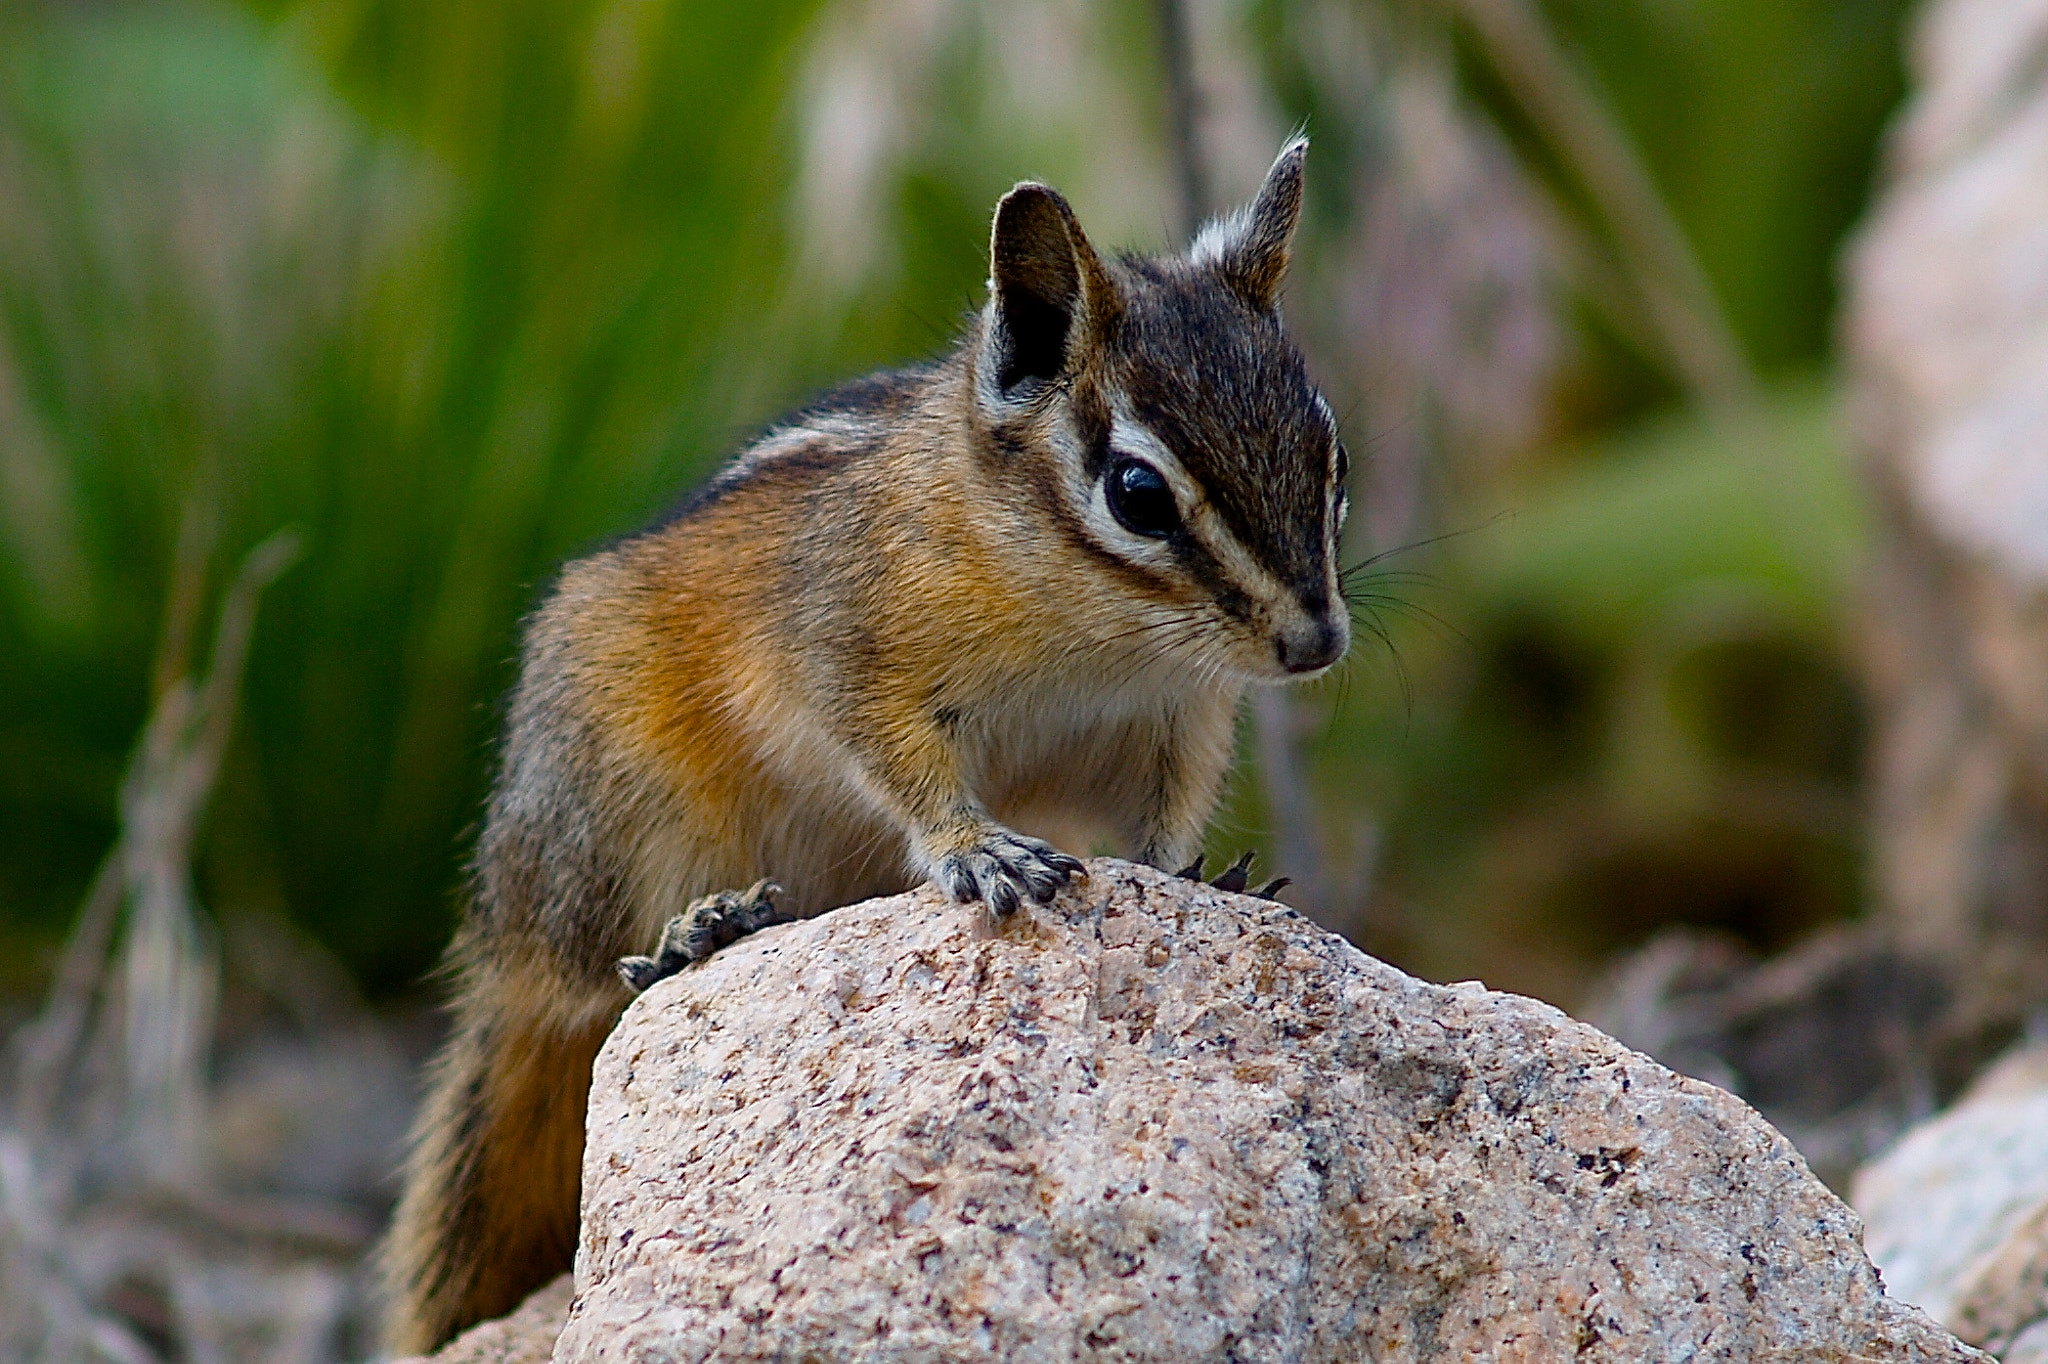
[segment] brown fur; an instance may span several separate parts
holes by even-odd
[[[1213,249],[1230,269],[1183,261],[1103,261],[1053,192],[1024,185],[998,208],[991,308],[946,362],[865,381],[769,433],[669,523],[570,566],[530,622],[498,779],[476,855],[474,896],[456,947],[455,1031],[436,1068],[386,1257],[395,1351],[425,1351],[472,1322],[499,1314],[570,1265],[575,1244],[576,1176],[591,1060],[627,997],[612,963],[647,948],[692,898],[773,875],[791,912],[810,914],[935,876],[960,899],[1052,894],[1067,859],[1013,830],[1091,829],[1127,854],[1172,867],[1194,856],[1229,763],[1239,698],[1248,681],[1284,679],[1288,659],[1343,638],[1335,575],[1335,432],[1270,310],[1300,188],[1298,147],[1273,172],[1294,177],[1294,196]],[[1183,530],[1148,540],[1109,520],[1101,481],[1138,411],[1171,412]],[[1177,374],[1157,374],[1131,345],[1166,328],[1178,336]]]
[[[614,1019],[611,1011],[578,1019],[560,1017],[561,985],[542,973],[481,967],[464,978],[456,1007],[459,1026],[435,1062],[409,1183],[396,1215],[392,1249],[434,1242],[440,1249],[416,1284],[404,1334],[394,1333],[394,1353],[418,1353],[434,1348],[461,1326],[507,1313],[537,1286],[534,1266],[572,1264],[577,1230],[576,1204],[583,1142],[582,1110],[593,1061]],[[442,1325],[430,1310],[438,1304],[462,1304],[462,1322]]]

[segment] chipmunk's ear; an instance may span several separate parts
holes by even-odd
[[[985,372],[1004,401],[1023,398],[1070,370],[1086,346],[1099,336],[1115,306],[1115,286],[1063,197],[1045,185],[1027,182],[1014,187],[997,205],[992,232],[990,289],[984,345]]]
[[[1274,309],[1290,258],[1292,240],[1302,211],[1307,138],[1297,136],[1281,150],[1253,201],[1239,210],[1202,228],[1189,252],[1195,264],[1212,268],[1258,312]]]

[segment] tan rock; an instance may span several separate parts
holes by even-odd
[[[1467,985],[1433,987],[1377,962],[1286,909],[1104,860],[1086,885],[999,925],[925,890],[765,931],[637,1000],[600,1056],[592,1089],[577,1297],[555,1352],[559,1361],[930,1360],[1963,1360],[1981,1358],[1883,1292],[1858,1243],[1859,1225],[1776,1132],[1731,1095],[1676,1075],[1544,1004]]]

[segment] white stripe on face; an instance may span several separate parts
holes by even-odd
[[[1119,403],[1113,405],[1109,442],[1111,470],[1120,459],[1135,458],[1156,468],[1171,489],[1184,526],[1220,567],[1225,577],[1265,611],[1267,628],[1277,631],[1312,626],[1314,622],[1295,594],[1233,534],[1206,493],[1167,444]],[[1086,490],[1084,523],[1091,538],[1104,549],[1141,566],[1163,573],[1175,570],[1175,556],[1166,541],[1137,534],[1124,528],[1108,507],[1106,474]]]
[[[1125,560],[1162,574],[1174,573],[1178,562],[1170,545],[1162,539],[1140,535],[1125,528],[1108,507],[1108,477],[1122,459],[1136,458],[1155,468],[1166,481],[1184,525],[1190,526],[1206,503],[1206,494],[1177,458],[1155,434],[1127,414],[1120,403],[1113,408],[1109,438],[1109,458],[1102,475],[1084,489],[1083,521],[1088,534],[1100,547]]]

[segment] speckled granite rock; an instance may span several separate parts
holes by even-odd
[[[1963,1360],[1982,1358],[1883,1292],[1858,1243],[1858,1224],[1775,1131],[1731,1095],[1672,1073],[1546,1005],[1473,986],[1433,987],[1376,962],[1284,908],[1103,860],[1087,884],[999,926],[926,890],[770,930],[651,990],[630,1009],[598,1061],[591,1103],[577,1297],[556,1349],[558,1361],[1124,1361]]]

